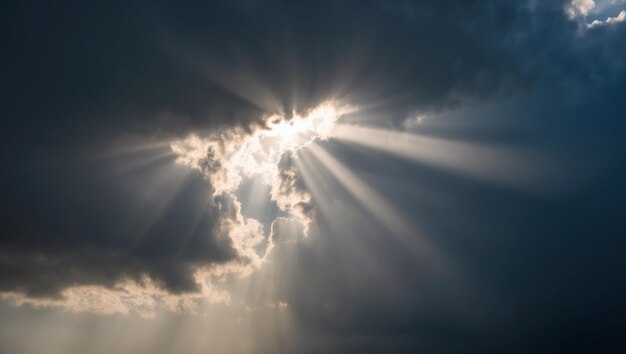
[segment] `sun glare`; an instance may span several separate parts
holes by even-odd
[[[177,163],[196,169],[200,169],[208,167],[219,166],[231,171],[236,170],[245,175],[264,173],[279,161],[282,155],[288,151],[294,151],[316,139],[325,139],[331,136],[337,121],[342,115],[352,112],[354,109],[348,106],[343,106],[333,101],[328,101],[302,115],[296,113],[290,118],[283,115],[274,115],[267,117],[265,127],[258,129],[251,133],[239,128],[216,132],[206,137],[199,137],[195,135],[171,143],[171,149],[177,156]]]
[[[280,150],[294,149],[298,147],[298,145],[296,141],[299,135],[303,134],[306,131],[300,122],[290,122],[282,120],[277,123],[271,123],[269,126],[269,131],[271,135],[276,135],[279,139]]]
[[[331,101],[325,103],[310,111],[305,115],[294,114],[291,119],[281,115],[275,115],[268,118],[266,135],[277,137],[280,150],[284,151],[289,150],[295,150],[309,142],[317,138],[325,139],[330,136],[338,118],[343,115],[352,111],[352,108],[345,106],[340,106],[336,103]]]
[[[303,114],[294,114],[290,117],[276,114],[267,117],[265,126],[252,132],[237,128],[215,132],[206,137],[200,137],[193,135],[181,140],[176,141],[171,144],[171,149],[177,156],[177,163],[199,170],[209,179],[215,190],[216,195],[235,191],[244,177],[260,176],[264,184],[271,186],[275,184],[279,162],[285,153],[294,152],[316,139],[325,139],[330,137],[338,119],[343,115],[355,111],[352,107],[340,104],[334,101],[328,101],[315,108]]]
[[[171,143],[170,148],[176,156],[177,163],[199,171],[210,184],[213,190],[213,196],[219,199],[222,206],[229,207],[231,218],[222,222],[229,234],[240,254],[250,261],[245,272],[250,273],[252,268],[257,269],[273,247],[273,237],[265,235],[261,222],[253,218],[243,216],[240,211],[241,204],[236,193],[244,179],[252,178],[262,185],[268,186],[272,200],[287,217],[281,217],[270,222],[274,231],[275,223],[286,220],[299,225],[305,235],[311,220],[306,206],[310,201],[310,195],[299,187],[289,161],[295,156],[295,152],[309,145],[317,139],[324,139],[330,136],[337,121],[342,115],[352,111],[350,107],[342,106],[334,102],[327,102],[301,115],[295,114],[290,118],[280,115],[267,116],[265,125],[251,132],[242,128],[213,131],[209,136],[201,137],[194,135]],[[259,254],[255,248],[268,239],[264,257]]]

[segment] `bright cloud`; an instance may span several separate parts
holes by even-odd
[[[294,152],[316,139],[325,139],[331,136],[333,128],[341,116],[354,111],[354,108],[331,101],[324,103],[302,115],[295,114],[291,118],[281,115],[273,115],[265,118],[265,125],[252,131],[241,128],[232,128],[215,132],[205,137],[191,135],[184,139],[172,142],[170,148],[177,155],[176,162],[187,167],[200,171],[213,188],[213,200],[220,212],[220,232],[231,240],[233,246],[238,253],[238,263],[219,267],[221,274],[233,274],[246,275],[259,268],[270,251],[282,240],[297,239],[306,235],[311,218],[310,196],[297,172],[294,161]],[[276,203],[280,210],[288,214],[289,218],[279,217],[271,223],[272,235],[268,237],[264,234],[263,225],[256,219],[244,217],[241,212],[241,203],[235,194],[242,180],[251,177],[260,178],[262,183],[269,186],[272,200]],[[257,252],[257,248],[265,244],[265,253],[262,258]],[[206,273],[209,278],[213,277],[216,270],[212,269]],[[294,235],[278,235],[293,231]]]
[[[265,117],[266,125],[252,132],[237,127],[214,133],[207,137],[202,138],[195,135],[173,142],[170,147],[177,156],[176,162],[201,172],[214,188],[214,197],[229,196],[236,199],[234,193],[244,177],[260,176],[263,183],[271,187],[272,200],[276,202],[280,209],[297,218],[306,225],[308,221],[305,216],[309,197],[298,185],[297,176],[290,159],[293,152],[315,139],[324,139],[329,137],[338,118],[354,110],[352,107],[341,105],[330,100],[303,115],[295,115],[290,118],[280,115]]]
[[[342,106],[333,101],[324,103],[303,116],[295,114],[291,119],[281,115],[273,115],[266,118],[266,126],[251,133],[242,128],[232,128],[214,133],[207,137],[201,138],[195,135],[191,135],[184,139],[176,141],[171,144],[172,151],[176,154],[178,163],[203,172],[215,190],[214,196],[236,191],[243,177],[258,174],[262,176],[264,183],[271,185],[278,174],[278,164],[284,154],[292,152],[316,138],[327,139],[337,119],[341,116],[352,111],[352,107]]]
[[[595,8],[596,4],[594,0],[573,0],[567,4],[565,10],[568,15],[570,19],[574,19],[578,17],[583,17],[588,15],[591,10]]]
[[[90,312],[103,315],[136,313],[145,318],[155,317],[158,310],[163,309],[173,312],[197,313],[198,307],[198,300],[203,300],[215,303],[229,303],[231,297],[226,291],[214,289],[204,276],[205,271],[199,270],[195,275],[201,287],[201,292],[175,295],[161,289],[147,277],[143,280],[141,285],[129,280],[118,284],[115,288],[109,289],[98,286],[80,286],[68,288],[63,291],[60,298],[33,298],[27,297],[20,293],[10,292],[0,294],[0,298],[15,306],[29,305],[35,308],[54,308],[70,312]]]
[[[582,28],[592,29],[592,28],[620,23],[626,21],[626,10],[624,10],[625,0],[597,0],[572,0],[565,5],[565,11],[570,19],[578,21]]]
[[[626,20],[626,11],[622,10],[617,16],[613,17],[608,17],[605,21],[595,20],[587,25],[588,28],[598,27],[598,26],[614,24],[618,23],[623,22]]]

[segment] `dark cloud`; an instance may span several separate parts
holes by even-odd
[[[140,280],[145,273],[173,292],[196,290],[192,271],[195,266],[214,263],[222,263],[238,257],[226,235],[217,233],[218,208],[211,202],[211,190],[202,177],[177,171],[171,158],[162,159],[152,165],[121,175],[113,173],[116,166],[105,161],[67,163],[32,167],[18,175],[14,170],[2,204],[3,230],[1,260],[3,276],[0,288],[5,291],[20,290],[32,295],[54,295],[67,286],[94,284],[112,285],[125,277]]]
[[[258,120],[260,114],[276,109],[307,108],[332,96],[347,96],[356,103],[393,99],[405,109],[424,104],[445,104],[461,95],[483,95],[496,89],[501,82],[516,77],[516,57],[500,39],[508,35],[517,18],[528,14],[511,4],[443,1],[416,5],[400,2],[364,2],[359,4],[330,2],[272,2],[243,7],[231,2],[174,4],[150,3],[63,6],[39,3],[20,3],[7,11],[2,51],[12,54],[3,58],[5,96],[4,115],[13,117],[13,127],[24,136],[49,139],[72,136],[85,142],[87,135],[115,134],[120,130],[135,130],[171,134],[223,124],[244,123]],[[260,100],[265,96],[279,102],[277,106]]]

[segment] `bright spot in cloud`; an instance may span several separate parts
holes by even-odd
[[[328,101],[302,115],[294,114],[291,118],[281,115],[273,115],[265,118],[265,125],[252,131],[241,128],[233,128],[216,131],[205,137],[191,135],[184,139],[172,142],[171,149],[177,155],[176,162],[187,167],[200,171],[212,186],[214,198],[227,198],[234,203],[235,216],[227,222],[229,236],[235,241],[239,239],[238,234],[247,234],[246,238],[255,242],[233,242],[241,247],[240,253],[252,258],[255,252],[251,250],[263,240],[268,240],[269,249],[273,247],[271,239],[285,239],[275,235],[269,238],[263,235],[263,229],[256,220],[243,217],[240,213],[240,203],[235,194],[243,178],[250,177],[260,178],[262,183],[270,187],[271,198],[279,208],[306,230],[310,220],[310,197],[299,181],[299,177],[291,160],[295,151],[305,146],[315,139],[325,139],[332,135],[332,131],[337,121],[343,115],[351,112],[355,109],[332,101]],[[255,236],[250,236],[250,229],[254,229]],[[260,259],[251,263],[260,265]],[[249,225],[258,225],[253,228]]]
[[[268,129],[265,131],[261,131],[261,136],[265,135],[269,137],[275,136],[279,138],[279,151],[295,150],[318,137],[324,139],[328,138],[335,123],[340,116],[351,111],[350,107],[341,107],[332,102],[327,102],[309,112],[305,116],[295,115],[290,119],[280,115],[275,115],[268,118]]]
[[[566,5],[565,9],[570,19],[574,19],[580,16],[582,17],[587,16],[592,9],[596,6],[595,0],[572,0]]]
[[[236,191],[243,177],[248,177],[259,174],[267,185],[272,185],[278,173],[278,163],[285,153],[290,153],[318,138],[325,139],[329,137],[336,122],[342,115],[352,112],[353,108],[341,105],[333,101],[328,101],[303,115],[295,115],[290,118],[280,115],[273,115],[266,118],[266,125],[255,130],[251,133],[241,128],[233,128],[213,133],[209,136],[201,138],[195,135],[173,142],[170,147],[177,157],[176,162],[194,169],[202,171],[212,184],[215,189],[215,195]]]

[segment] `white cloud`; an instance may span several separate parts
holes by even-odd
[[[626,11],[622,10],[617,16],[607,18],[606,23],[610,24],[614,23],[623,22],[626,20]]]
[[[587,29],[624,22],[626,19],[626,11],[622,9],[618,14],[617,11],[622,7],[625,1],[621,0],[599,1],[597,4],[595,0],[572,0],[566,4],[565,11],[571,20],[576,20],[580,25],[582,29],[588,28]],[[616,17],[609,15],[617,13]]]
[[[216,132],[204,138],[193,135],[181,140],[175,141],[171,144],[171,149],[177,156],[178,163],[202,172],[214,189],[214,197],[231,194],[236,191],[244,177],[261,176],[263,183],[270,186],[272,199],[281,210],[301,220],[304,225],[308,225],[306,205],[310,198],[302,186],[298,185],[297,174],[291,160],[292,153],[315,139],[324,139],[329,136],[336,121],[342,115],[352,112],[354,108],[330,101],[322,104],[303,115],[296,115],[289,119],[280,115],[273,115],[265,118],[266,125],[251,132],[241,128],[233,128]]]
[[[610,25],[620,23],[625,21],[626,19],[626,11],[622,10],[617,16],[613,17],[608,17],[605,21],[595,20],[588,24],[587,23],[587,28],[592,28],[605,25]]]
[[[578,17],[584,17],[591,13],[589,12],[595,8],[596,4],[594,0],[572,0],[566,5],[565,10],[568,15],[570,19],[574,19]]]

